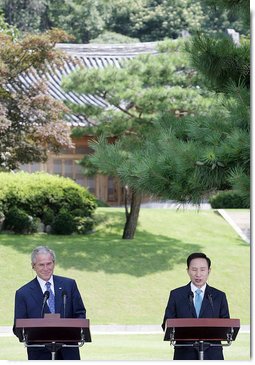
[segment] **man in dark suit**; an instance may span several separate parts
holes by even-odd
[[[36,276],[33,280],[26,284],[16,291],[15,300],[15,310],[13,332],[22,342],[22,334],[19,329],[15,328],[16,319],[25,318],[40,318],[44,316],[44,313],[60,313],[60,317],[71,318],[86,318],[86,311],[75,280],[68,278],[53,275],[56,259],[54,251],[44,246],[39,246],[33,250],[31,257],[32,268],[36,271]],[[42,347],[27,347],[28,360],[52,360],[50,349]],[[80,360],[80,356],[78,347],[63,347],[57,351],[55,360]]]
[[[208,285],[207,281],[211,268],[211,260],[203,253],[192,253],[187,259],[187,271],[191,281],[187,285],[171,290],[162,325],[163,330],[165,330],[165,323],[167,319],[176,318],[229,318],[229,312],[228,305],[225,293]],[[183,346],[181,347],[175,347],[173,360],[198,360],[198,349],[192,346]],[[217,346],[213,347],[207,346],[204,350],[204,360],[224,360],[222,346]],[[197,298],[200,302],[200,310],[195,308]]]

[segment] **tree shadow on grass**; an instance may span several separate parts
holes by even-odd
[[[146,231],[138,230],[136,237],[132,240],[123,240],[121,237],[123,214],[119,212],[114,213],[114,224],[111,225],[110,219],[104,223],[104,229],[99,230],[92,234],[83,236],[79,235],[70,236],[42,235],[39,234],[31,236],[6,235],[0,236],[0,244],[4,246],[8,246],[22,253],[28,254],[28,260],[32,250],[39,245],[46,245],[53,249],[56,253],[58,266],[64,269],[68,269],[73,268],[79,270],[117,274],[121,273],[139,277],[149,274],[173,269],[175,265],[181,263],[185,265],[187,256],[192,252],[198,251],[201,249],[200,245],[183,241],[162,235],[156,235]],[[116,217],[119,219],[116,225]],[[118,226],[120,221],[120,230]]]

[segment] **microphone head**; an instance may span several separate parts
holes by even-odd
[[[44,298],[46,298],[46,300],[49,298],[50,294],[48,290],[47,289],[44,293]]]
[[[62,297],[67,297],[67,293],[64,289],[62,292]]]

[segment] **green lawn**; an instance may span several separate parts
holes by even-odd
[[[173,356],[173,349],[169,342],[163,341],[163,335],[158,334],[116,335],[106,335],[99,334],[92,336],[92,342],[84,345],[80,350],[81,354],[81,359],[86,361],[93,360],[171,360]],[[244,361],[250,360],[249,335],[247,334],[239,334],[230,347],[225,347],[224,352],[225,360],[235,360]],[[23,344],[18,342],[17,338],[11,337],[0,337],[1,359],[4,360],[27,360],[26,350]]]
[[[232,318],[241,318],[241,324],[250,324],[250,246],[241,240],[230,226],[216,213],[211,210],[194,211],[165,209],[141,209],[137,235],[134,240],[122,240],[121,235],[124,222],[124,210],[120,208],[101,208],[96,211],[100,223],[95,233],[85,236],[59,236],[39,234],[28,236],[0,234],[0,253],[1,261],[0,270],[1,284],[0,309],[0,325],[12,326],[14,294],[16,289],[34,277],[34,273],[30,266],[30,253],[36,245],[48,245],[56,251],[57,259],[56,274],[76,278],[87,309],[87,315],[93,324],[161,324],[164,311],[170,290],[188,282],[186,270],[186,257],[193,251],[204,251],[212,260],[212,270],[208,283],[226,292],[228,299]]]

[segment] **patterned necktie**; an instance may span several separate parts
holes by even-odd
[[[195,306],[197,317],[199,317],[199,313],[201,308],[202,300],[202,294],[201,296],[202,290],[200,289],[198,289],[194,292],[196,293],[195,296]]]
[[[48,305],[51,313],[55,313],[55,297],[52,290],[51,289],[51,284],[50,282],[46,282],[46,285],[47,289],[49,292],[50,293],[48,301]]]

